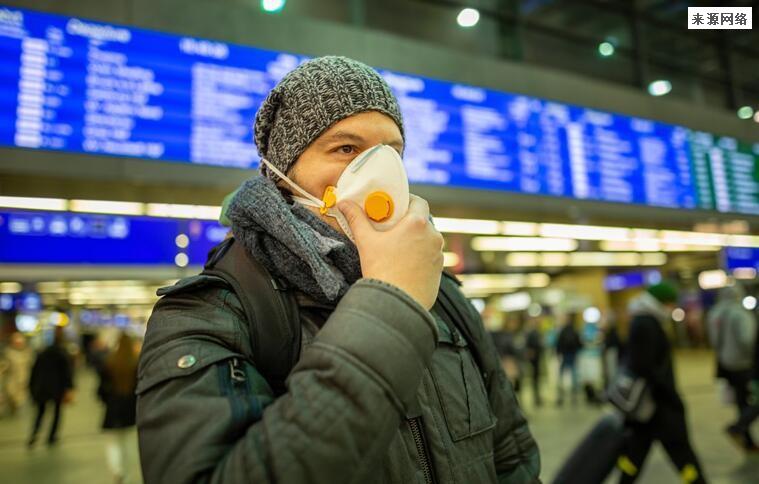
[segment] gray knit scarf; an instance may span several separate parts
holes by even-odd
[[[272,180],[261,176],[254,176],[245,182],[234,197],[228,208],[227,215],[232,224],[232,230],[238,241],[242,242],[251,255],[263,264],[274,275],[286,281],[318,301],[330,303],[339,300],[354,282],[361,277],[360,262],[357,249],[352,241],[323,221],[316,215],[300,204],[291,202],[281,193]]]

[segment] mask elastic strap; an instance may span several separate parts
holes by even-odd
[[[306,191],[291,180],[283,173],[267,160],[263,158],[260,160],[271,170],[279,177],[307,199],[316,204],[315,206],[318,208],[322,208],[325,206],[324,202]]]

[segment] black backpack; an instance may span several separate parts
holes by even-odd
[[[252,340],[254,363],[257,369],[270,385],[277,396],[286,392],[285,381],[298,359],[301,345],[301,325],[298,306],[294,291],[282,280],[273,276],[262,264],[250,255],[243,245],[230,237],[210,251],[204,270],[196,278],[221,279],[236,294],[244,309]],[[457,287],[461,285],[453,275],[443,272],[438,298],[433,309],[451,330],[455,327],[466,339],[476,363],[480,369],[487,389],[490,385],[490,380],[497,369],[494,363],[483,358],[485,345],[492,344],[481,329],[481,321],[472,308],[467,311],[463,310],[468,303]]]

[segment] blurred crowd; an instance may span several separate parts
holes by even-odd
[[[26,405],[33,409],[26,445],[30,451],[40,444],[39,437],[43,435],[46,446],[54,446],[58,443],[60,423],[64,417],[66,407],[76,401],[75,368],[85,365],[98,376],[96,395],[102,405],[102,413],[99,417],[101,429],[109,436],[104,455],[116,483],[129,482],[130,459],[134,459],[135,453],[126,435],[135,424],[136,397],[135,392],[140,341],[126,332],[85,338],[79,343],[73,335],[67,334],[63,327],[54,326],[44,330],[30,341],[21,332],[14,332],[7,338],[8,344],[0,347],[0,417],[18,418],[22,408]]]

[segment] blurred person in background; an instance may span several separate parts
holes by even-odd
[[[48,445],[54,445],[57,441],[57,435],[61,414],[62,405],[73,400],[73,366],[70,356],[64,346],[65,340],[62,327],[56,326],[54,330],[54,338],[53,343],[41,352],[37,357],[32,368],[29,383],[29,388],[32,398],[37,405],[37,414],[28,443],[29,449],[34,446],[47,407],[50,402],[53,406],[53,419],[47,441]]]
[[[27,344],[26,339],[20,332],[14,332],[10,337],[10,343],[6,349],[4,357],[7,367],[7,371],[5,381],[5,388],[9,406],[10,413],[13,415],[28,400],[30,371],[32,364],[34,355],[31,349]]]
[[[753,361],[753,368],[749,387],[748,406],[742,410],[739,420],[728,428],[729,433],[736,441],[746,443],[742,440],[744,436],[748,435],[752,424],[759,418],[759,334],[755,339]],[[753,453],[759,452],[758,446],[749,447],[744,445],[744,449]]]
[[[752,379],[752,369],[754,361],[754,350],[757,333],[756,317],[742,306],[742,300],[745,294],[741,286],[737,285],[720,289],[717,303],[707,315],[707,325],[710,341],[716,353],[717,363],[717,377],[725,379],[731,388],[737,409],[738,419],[725,430],[742,447],[747,450],[755,451],[757,447],[747,427],[742,429],[742,434],[737,434],[738,426],[736,425],[742,414],[749,406],[749,386]]]
[[[609,384],[617,375],[617,371],[619,364],[623,357],[623,349],[616,322],[611,315],[605,321],[602,328],[603,334],[603,366],[604,388],[608,388]]]
[[[686,418],[686,409],[676,387],[670,343],[663,328],[670,320],[678,298],[677,290],[670,284],[665,282],[651,286],[639,296],[631,301],[629,308],[631,318],[625,365],[636,377],[645,379],[651,391],[656,408],[652,418],[645,423],[629,421],[626,424],[632,435],[626,442],[617,464],[622,472],[620,484],[631,483],[637,479],[653,442],[658,439],[679,472],[683,483],[706,483],[702,469],[689,440]]]
[[[556,345],[556,352],[559,358],[558,391],[558,396],[557,405],[563,405],[564,399],[564,377],[566,373],[570,373],[571,383],[571,400],[574,405],[577,400],[577,396],[579,389],[579,378],[577,368],[577,355],[583,347],[581,338],[576,328],[576,322],[579,314],[571,313],[567,315],[565,322],[558,335]]]
[[[101,369],[101,380],[98,389],[98,396],[105,405],[105,413],[102,427],[109,438],[106,450],[107,463],[117,483],[126,482],[128,478],[127,473],[131,466],[131,458],[134,453],[130,446],[129,431],[135,424],[136,402],[135,390],[136,386],[138,361],[139,355],[133,340],[127,333],[121,333],[116,348],[104,359]]]
[[[540,322],[538,318],[529,318],[527,325],[527,329],[525,339],[525,358],[530,367],[531,375],[530,373],[534,402],[535,406],[540,407],[542,403],[540,392],[540,379],[541,363],[544,347],[542,334],[540,330]]]
[[[497,348],[501,356],[505,371],[508,378],[511,382],[516,394],[520,395],[523,369],[524,336],[520,330],[520,322],[518,316],[514,314],[506,315],[506,321],[505,328],[501,331],[497,333]]]

